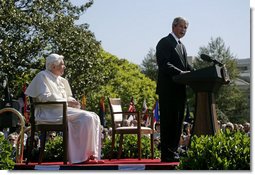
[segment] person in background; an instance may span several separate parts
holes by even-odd
[[[47,136],[47,140],[54,141],[54,140],[57,135],[55,131],[53,131],[49,132],[49,134]]]
[[[238,124],[239,131],[242,132],[246,132],[244,130],[244,126],[242,124]]]
[[[166,162],[179,161],[179,156],[177,152],[178,147],[180,138],[182,131],[182,125],[184,118],[184,114],[186,98],[186,86],[181,84],[175,83],[173,79],[174,76],[186,73],[192,70],[192,68],[189,64],[187,60],[187,55],[185,47],[181,42],[180,39],[185,36],[187,29],[189,24],[187,20],[181,17],[176,17],[172,23],[172,32],[167,36],[161,39],[158,43],[156,47],[156,56],[158,68],[158,78],[156,92],[159,96],[160,116],[160,126],[161,148],[161,161]]]
[[[14,132],[8,135],[8,141],[12,146],[12,152],[10,157],[11,157],[13,161],[16,161],[16,153],[17,147],[18,137],[18,133]]]
[[[56,54],[50,54],[46,59],[46,69],[38,73],[34,78],[27,88],[25,94],[33,98],[36,102],[57,101],[66,101],[68,105],[67,111],[68,129],[68,155],[70,163],[104,163],[100,160],[101,156],[101,134],[100,130],[101,128],[99,116],[93,112],[82,110],[80,108],[80,103],[73,98],[70,86],[68,82],[65,78],[61,77],[64,73],[65,68],[64,60],[64,56]],[[45,123],[60,123],[63,117],[62,114],[62,106],[51,106],[44,107],[37,107],[35,110],[35,121],[38,123],[42,122]]]
[[[234,127],[233,123],[229,122],[227,122],[225,128],[226,131],[227,129],[232,132],[233,130],[234,132]]]
[[[158,122],[160,121],[156,122],[155,127],[154,139],[154,143],[157,147],[159,151],[161,148],[160,149],[161,145],[160,141],[161,143],[160,138],[160,122]]]
[[[179,149],[178,147],[178,152],[182,154],[186,152],[188,149],[189,143],[190,145],[191,131],[191,124],[187,122],[183,122],[183,131],[181,135]]]
[[[243,125],[243,129],[245,133],[249,136],[250,136],[250,123],[249,122],[245,122]]]

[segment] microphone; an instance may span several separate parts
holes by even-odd
[[[200,56],[202,60],[209,62],[213,62],[214,64],[218,64],[219,66],[223,66],[223,64],[218,61],[219,60],[214,59],[208,55],[204,54],[201,54]]]

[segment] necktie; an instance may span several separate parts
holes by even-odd
[[[184,51],[183,46],[180,40],[178,40],[178,41],[181,51],[182,54],[184,59],[184,64],[186,68],[186,66],[187,62],[184,55]]]
[[[181,41],[179,39],[178,42],[180,46],[182,54],[185,53],[183,51],[183,47]]]

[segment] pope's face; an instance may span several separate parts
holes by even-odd
[[[173,27],[173,32],[176,36],[176,37],[180,39],[181,38],[186,34],[186,31],[188,26],[186,22],[184,21],[180,21],[177,25]]]
[[[64,64],[64,61],[62,60],[59,65],[53,65],[52,71],[55,75],[60,76],[62,76],[64,73],[64,69],[66,68]]]

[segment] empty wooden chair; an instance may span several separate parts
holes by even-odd
[[[153,117],[151,114],[151,119],[150,126],[148,127],[141,126],[141,113],[137,112],[123,112],[122,110],[121,103],[121,99],[119,98],[108,98],[110,109],[112,125],[112,141],[110,159],[112,158],[116,135],[119,134],[120,136],[120,142],[118,152],[118,160],[121,156],[123,140],[123,135],[126,134],[136,134],[137,136],[138,155],[138,159],[141,160],[141,135],[144,134],[149,134],[150,136],[151,150],[151,159],[155,158],[154,157],[154,147],[153,136],[154,132],[153,125]],[[133,115],[134,119],[137,121],[137,125],[131,126],[124,126],[125,116],[126,115]]]

